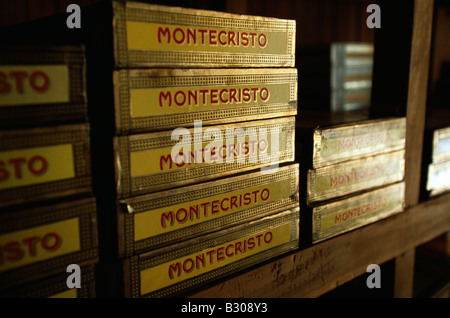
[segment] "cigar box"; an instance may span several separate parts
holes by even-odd
[[[275,119],[247,122],[225,125],[202,127],[201,122],[193,128],[179,128],[173,131],[167,131],[114,137],[117,193],[119,198],[126,198],[152,192],[224,177],[233,174],[261,168],[263,172],[268,166],[276,166],[281,163],[294,161],[294,153],[295,117],[286,117]]]
[[[400,182],[377,189],[343,199],[338,200],[311,208],[312,218],[312,242],[313,244],[360,227],[377,221],[400,212],[404,210],[405,196],[405,187],[404,182]]]
[[[352,159],[404,149],[405,145],[406,118],[390,118],[388,119],[375,119],[325,127],[319,127],[313,130],[312,164],[313,168],[316,168]]]
[[[91,174],[89,140],[89,129],[87,124],[79,124],[75,125],[68,125],[17,130],[0,131],[0,206],[39,201],[52,198],[57,198],[65,196],[91,192]]]
[[[125,69],[114,71],[115,116],[117,134],[124,134],[182,127],[192,127],[195,120],[202,120],[203,125],[222,124],[237,122],[296,115],[297,111],[297,70],[293,68],[279,68],[213,69]]]
[[[94,198],[89,198],[56,204],[41,206],[25,210],[17,210],[0,214],[0,291],[43,277],[66,272],[67,268],[70,264],[76,264],[80,266],[95,264],[98,260],[96,203]]]
[[[87,121],[87,108],[84,48],[79,46],[50,46],[34,45],[25,46],[0,46],[0,124],[3,129],[17,127],[43,126],[49,124]]]
[[[429,191],[429,196],[434,196],[447,191],[450,190],[450,160],[442,161],[443,162],[429,164],[428,169],[427,182],[426,186],[426,190]]]
[[[307,177],[307,204],[323,201],[385,185],[403,180],[405,167],[404,160],[404,150],[400,150],[394,152],[373,156],[369,156],[358,159],[347,161],[343,163],[325,166],[315,169],[309,169]]]
[[[124,260],[125,297],[166,297],[180,294],[238,271],[296,249],[298,245],[299,223],[299,209],[296,208],[252,222],[207,235],[159,250],[134,256]]]
[[[290,164],[282,167],[274,168],[269,174],[263,174],[259,171],[193,185],[135,197],[119,201],[119,257],[129,256],[212,232],[220,230],[272,214],[290,208],[299,206],[298,187],[298,164]]]

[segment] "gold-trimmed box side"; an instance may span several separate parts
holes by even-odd
[[[113,1],[116,67],[144,67],[154,66],[163,67],[168,66],[197,67],[201,65],[228,67],[269,66],[294,67],[295,53],[295,20],[291,20],[239,15],[214,11],[200,10],[132,2],[125,3]],[[204,30],[208,33],[205,37]]]
[[[74,263],[81,265],[95,264],[98,260],[97,220],[95,197],[26,210],[12,211],[1,215],[0,234],[0,245],[2,249],[2,258],[0,264],[0,275],[2,283],[2,287],[6,288],[47,275],[53,274],[59,271],[64,271],[69,264]]]
[[[427,179],[426,190],[430,192],[430,196],[434,196],[444,192],[450,190],[450,160],[436,163],[432,163],[428,165],[428,170]]]
[[[404,210],[405,187],[404,182],[398,183],[386,186],[380,189],[374,190],[348,198],[321,205],[313,208],[312,239],[313,244],[377,221],[402,211]]]
[[[87,115],[85,62],[84,49],[80,46],[43,46],[17,45],[15,46],[2,46],[0,56],[1,71],[4,75],[3,89],[0,93],[3,97],[0,103],[0,122],[3,126],[12,128],[19,126],[67,122],[75,120],[86,121]]]
[[[299,205],[298,186],[298,164],[293,164],[275,169],[273,173],[261,174],[259,171],[219,180],[136,197],[120,201],[121,205],[119,212],[124,223],[122,236],[118,239],[124,242],[125,252],[127,256],[164,245],[232,226]]]
[[[91,192],[91,167],[89,141],[89,127],[87,123],[78,125],[71,125],[4,131],[0,133],[1,144],[0,149],[1,171],[0,197],[1,201],[0,206],[10,205],[22,202],[28,202],[78,193],[86,193]]]
[[[373,155],[404,149],[405,145],[406,122],[405,118],[393,118],[395,119],[372,120],[328,127],[323,127],[314,131],[313,167],[316,168],[364,156]]]
[[[169,250],[163,250],[140,255],[138,261],[138,280],[131,282],[135,290],[133,294],[127,296],[146,297],[164,297],[184,292],[195,286],[220,278],[247,267],[298,248],[299,220],[299,209],[296,208],[255,222],[231,228],[231,229],[207,235],[196,241],[190,241],[178,247],[174,246]],[[209,254],[211,259],[204,257]],[[200,262],[198,267],[195,262]]]
[[[201,120],[203,125],[224,124],[239,121],[258,120],[279,117],[297,115],[297,69],[293,68],[259,69],[150,69],[120,70],[114,72],[114,77],[116,100],[115,104],[116,114],[116,129],[118,133],[139,132],[181,127],[194,127],[194,120]]]
[[[131,191],[128,195],[138,195],[198,182],[206,181],[236,173],[282,163],[294,161],[295,116],[273,119],[242,123],[189,129],[183,129],[179,140],[171,139],[172,132],[168,131],[124,136],[123,142],[128,143],[122,149],[127,150],[115,155],[121,161],[117,163],[122,183],[129,182]],[[179,149],[181,139],[191,141]],[[120,198],[124,198],[127,194],[123,189],[118,194]],[[208,134],[215,137],[213,141],[206,139]],[[129,167],[122,166],[125,162],[129,162]],[[178,155],[172,159],[172,151]],[[219,149],[216,153],[214,149]]]
[[[390,153],[356,159],[337,164],[322,167],[308,170],[307,199],[308,203],[323,201],[350,194],[356,192],[385,185],[403,180],[405,167],[404,158],[405,150],[398,150]]]

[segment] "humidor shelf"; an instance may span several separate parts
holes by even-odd
[[[240,297],[259,298],[266,298],[317,297],[341,285],[366,272],[367,266],[371,264],[381,264],[392,259],[399,257],[420,245],[446,232],[450,227],[450,194],[446,194],[419,204],[391,217],[298,251],[246,272],[220,283],[191,293],[188,297],[231,298]]]
[[[450,228],[450,193],[445,193],[421,202],[421,180],[424,176],[422,157],[428,104],[430,56],[434,56],[432,45],[436,8],[443,3],[449,8],[449,0],[410,0],[401,4],[386,0],[326,0],[319,2],[311,0],[284,0],[280,2],[253,0],[217,0],[219,10],[235,13],[297,19],[297,52],[302,44],[323,44],[332,40],[347,41],[356,39],[362,42],[375,42],[372,100],[370,109],[371,117],[378,118],[393,116],[406,117],[405,174],[405,208],[403,212],[339,235],[308,247],[301,248],[237,273],[232,276],[205,285],[180,296],[195,298],[305,298],[319,297],[351,281],[366,272],[368,265],[394,261],[395,268],[393,297],[413,297],[415,252],[417,247],[448,232]],[[375,2],[382,8],[382,29],[370,30],[366,28],[367,6]],[[176,0],[156,0],[151,2],[189,7],[198,5],[203,9],[218,9],[203,6],[211,6],[213,2],[191,0],[187,4]],[[0,22],[3,26],[14,21],[27,20],[26,15],[37,19],[32,1],[22,1],[29,12],[21,12],[23,16],[14,20],[13,14]],[[56,0],[52,2],[65,11],[65,1]],[[100,0],[77,1],[86,5]],[[9,12],[5,5],[0,4],[0,11]],[[302,106],[301,93],[299,91],[299,113]],[[42,8],[42,13],[46,10],[50,13],[54,8]],[[343,35],[350,29],[352,36]],[[299,81],[303,70],[299,69]],[[95,283],[101,285],[101,280]]]
[[[424,132],[426,124],[429,65],[435,9],[434,1],[422,0],[409,1],[406,8],[386,1],[377,1],[383,9],[383,23],[398,16],[396,25],[403,25],[396,32],[386,33],[389,22],[384,24],[386,29],[375,30],[375,51],[371,114],[377,117],[393,115],[404,115],[407,121],[405,155],[405,208],[403,212],[372,224],[300,250],[216,284],[191,292],[187,297],[255,297],[276,298],[318,297],[340,286],[365,273],[369,264],[379,264],[392,260],[396,261],[393,288],[393,297],[413,297],[415,250],[418,246],[444,234],[450,229],[450,197],[449,193],[420,202],[420,178],[424,176],[421,166]],[[404,64],[398,66],[401,71],[390,79],[385,78],[397,64]],[[394,46],[397,50],[391,60],[386,63],[386,51],[393,51]],[[392,107],[392,103],[402,104],[406,106]],[[397,58],[409,56],[401,62]],[[402,43],[397,43],[400,37],[404,39]],[[389,89],[394,84],[395,92]],[[441,2],[435,1],[438,7]]]

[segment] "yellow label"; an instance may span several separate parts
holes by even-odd
[[[321,217],[321,231],[323,231],[338,225],[360,218],[367,218],[374,214],[385,210],[389,210],[392,208],[393,204],[397,204],[397,202],[393,202],[389,196],[387,197],[381,197],[371,201],[359,203],[345,209],[338,210],[337,212]]]
[[[241,29],[201,27],[181,25],[130,21],[126,21],[128,48],[130,50],[146,50],[167,51],[190,52],[248,53],[263,54],[285,54],[291,52],[286,52],[287,40],[287,32],[256,31]]]
[[[79,218],[73,218],[71,219],[57,222],[41,226],[0,235],[0,272],[42,261],[47,260],[78,251],[80,248]]]
[[[371,153],[382,150],[387,147],[392,147],[392,145],[396,145],[397,141],[404,139],[404,129],[390,129],[361,135],[340,137],[341,138],[327,138],[322,139],[321,152],[321,156],[325,158],[331,157],[348,155],[348,156],[356,154],[361,155],[361,153]]]
[[[132,89],[130,92],[130,111],[132,117],[142,117],[157,116],[208,111],[218,109],[252,106],[260,106],[268,104],[279,104],[288,102],[287,98],[290,96],[290,83],[282,83],[278,84],[272,84],[221,86],[208,86],[169,88],[146,88]]]
[[[49,297],[50,298],[78,298],[77,293],[77,289],[75,288],[73,288],[56,294]]]
[[[400,181],[403,177],[404,171],[404,151],[399,151],[388,154],[365,158],[358,160],[354,160],[343,164],[331,165],[309,171],[310,176],[314,176],[308,185],[310,191],[313,187],[315,191],[310,194],[318,197],[322,195],[331,197],[360,189],[372,187],[396,181]]]
[[[140,271],[141,295],[143,295],[211,271],[225,266],[264,251],[282,245],[291,241],[291,224],[283,224],[283,225],[257,233],[250,235],[195,253],[152,267]]]
[[[286,179],[275,182],[238,190],[197,200],[171,206],[134,214],[135,237],[135,241],[166,233],[235,213],[289,197],[290,193],[290,185],[291,179]]]
[[[0,152],[0,189],[6,189],[37,184],[71,178],[75,176],[73,152],[73,146],[70,144],[51,146],[44,147],[30,148]]]
[[[67,65],[0,65],[0,106],[34,105],[39,104],[65,103],[70,101],[70,90],[69,71]]]

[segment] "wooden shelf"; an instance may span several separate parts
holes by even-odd
[[[278,297],[317,297],[365,273],[369,264],[381,264],[395,258],[394,297],[412,297],[413,286],[415,248],[444,233],[450,229],[450,193],[419,203],[423,140],[425,121],[430,53],[432,34],[434,3],[428,0],[415,0],[401,5],[379,0],[383,9],[383,19],[388,16],[393,20],[405,13],[411,15],[398,22],[399,29],[395,33],[391,28],[381,36],[375,35],[375,50],[391,52],[396,51],[397,57],[403,56],[406,64],[406,71],[398,76],[393,73],[393,67],[400,62],[395,58],[389,63],[385,63],[386,55],[379,55],[382,62],[377,64],[377,58],[375,54],[374,72],[375,102],[372,106],[386,115],[406,116],[407,121],[405,165],[406,201],[406,210],[399,214],[331,239],[303,250],[298,251],[219,283],[191,293],[190,297],[230,298],[241,297],[271,298]],[[399,89],[392,95],[385,96],[385,89],[392,85],[398,85]],[[394,109],[395,113],[390,113],[392,102],[405,105]],[[401,37],[408,39],[397,46],[396,44]],[[387,79],[389,74],[393,74],[393,78]]]
[[[446,232],[450,227],[450,194],[446,194],[415,206],[396,215],[364,227],[328,240],[254,269],[215,285],[190,294],[190,297],[230,298],[241,297],[265,298],[284,297],[317,297],[341,285],[366,272],[367,266],[371,264],[381,264],[392,259],[399,257],[420,245]]]

